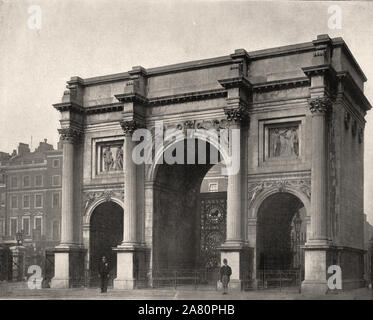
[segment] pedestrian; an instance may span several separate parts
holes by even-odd
[[[223,287],[223,294],[227,294],[228,288],[228,284],[230,280],[230,277],[232,273],[231,267],[229,266],[228,265],[227,259],[223,259],[223,265],[220,269],[220,279],[222,283]]]
[[[101,286],[101,293],[105,293],[107,292],[107,288],[109,275],[109,265],[107,261],[105,256],[103,256],[101,261],[99,265],[99,274]]]

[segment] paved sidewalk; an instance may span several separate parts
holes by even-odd
[[[334,300],[373,300],[373,290],[366,288],[357,289],[345,292],[333,293],[321,296],[310,296],[298,293],[297,290],[291,289],[287,290],[283,289],[260,290],[240,292],[231,292],[227,295],[222,295],[221,291],[211,290],[198,290],[178,288],[177,290],[171,289],[148,289],[126,290],[117,290],[109,289],[107,293],[101,294],[98,289],[94,288],[53,289],[48,289],[32,290],[28,289],[26,283],[2,283],[0,289],[0,299],[15,299],[62,300],[92,300],[157,300],[253,300],[304,300],[311,299]]]

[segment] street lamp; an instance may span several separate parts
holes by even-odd
[[[23,230],[21,231],[16,233],[16,237],[17,245],[18,246],[22,245],[23,237]]]

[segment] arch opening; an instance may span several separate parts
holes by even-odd
[[[225,239],[226,203],[226,182],[220,182],[212,188],[211,182],[207,178],[224,181],[225,177],[221,175],[222,163],[222,158],[218,150],[206,141],[206,163],[198,163],[200,156],[197,146],[197,139],[194,139],[196,144],[195,153],[196,158],[194,164],[187,164],[188,143],[186,139],[175,143],[183,145],[185,159],[184,164],[157,164],[154,187],[153,243],[153,270],[165,270],[170,272],[174,270],[197,270],[206,269],[211,270],[217,267],[220,262],[220,255],[217,249]],[[218,154],[218,163],[212,158],[209,154]]]
[[[304,266],[304,254],[301,248],[306,242],[307,234],[307,223],[306,210],[304,204],[299,198],[292,194],[287,192],[278,192],[267,197],[261,204],[258,211],[257,222],[256,248],[257,264],[257,270],[286,270],[297,269],[303,270]]]
[[[111,270],[111,274],[110,279],[114,279],[116,276],[116,271],[117,263],[116,254],[113,248],[119,245],[123,239],[123,207],[112,201],[100,203],[93,211],[90,220],[90,245],[89,264],[91,285],[98,285],[99,278],[98,275],[98,267],[102,256],[106,256]]]

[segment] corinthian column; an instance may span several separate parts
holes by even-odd
[[[62,182],[62,190],[61,213],[61,239],[60,246],[70,246],[74,244],[73,223],[73,217],[74,205],[73,201],[74,189],[74,183],[73,179],[74,173],[74,144],[79,142],[81,136],[80,132],[72,128],[64,128],[59,130],[63,144],[63,159]]]
[[[124,221],[123,240],[122,245],[125,246],[137,244],[138,241],[137,236],[137,202],[136,198],[137,180],[136,173],[137,167],[132,158],[132,154],[134,143],[132,140],[132,135],[139,125],[134,121],[121,121],[120,123],[124,132],[123,159],[124,181]]]
[[[227,223],[226,244],[241,244],[244,240],[242,217],[242,200],[241,183],[242,181],[241,154],[237,155],[240,160],[240,166],[239,170],[232,170],[237,171],[228,175],[227,200]],[[229,154],[232,159],[234,149],[233,148],[233,144],[238,144],[237,149],[235,150],[240,150],[241,143],[240,138],[237,142],[233,137],[233,131],[237,129],[239,133],[241,129],[241,123],[247,119],[247,114],[242,106],[238,108],[230,109],[225,110],[229,124]]]
[[[72,268],[76,274],[83,272],[83,263],[84,251],[79,246],[74,236],[74,191],[75,193],[74,187],[76,183],[74,180],[74,144],[80,142],[82,132],[76,129],[71,127],[59,129],[63,143],[63,157],[62,180],[61,224],[61,242],[55,249],[54,277],[51,283],[51,288],[69,288],[71,285],[71,270]]]
[[[138,235],[138,221],[142,221],[139,217],[141,210],[139,210],[137,200],[137,173],[138,165],[132,160],[132,155],[134,144],[132,137],[133,132],[138,128],[138,124],[133,120],[129,121],[121,121],[120,124],[124,132],[123,160],[124,180],[124,208],[123,231],[123,242],[116,248],[117,254],[117,277],[114,281],[114,289],[133,289],[138,286],[139,281],[138,276],[141,268],[143,268],[145,255],[144,254],[144,249],[141,245],[141,240]]]
[[[238,157],[239,168],[232,168],[228,172],[227,205],[227,219],[226,240],[220,248],[222,264],[225,258],[232,269],[232,274],[230,284],[231,289],[242,289],[242,280],[246,277],[245,272],[248,265],[248,249],[245,245],[245,233],[244,235],[245,220],[243,214],[243,199],[242,195],[243,189],[242,183],[244,183],[243,174],[243,163],[244,153],[241,149],[242,145],[241,141],[243,136],[241,131],[243,123],[248,119],[247,109],[241,106],[237,107],[224,109],[229,123],[229,155],[231,159],[234,156]],[[235,131],[240,134],[235,135]]]
[[[317,97],[309,100],[309,106],[312,113],[312,156],[311,179],[311,233],[310,242],[328,242],[327,207],[327,189],[327,180],[326,182],[327,174],[326,170],[327,168],[327,133],[326,118],[331,106],[331,102],[329,98],[325,97]]]

